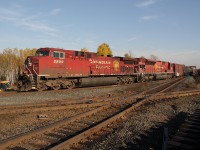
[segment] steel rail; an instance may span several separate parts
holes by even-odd
[[[178,78],[169,82],[166,82],[160,85],[145,91],[141,92],[140,95],[145,94],[143,95],[150,94],[153,92],[154,94],[156,90],[159,90],[160,94],[161,93],[160,89],[163,88],[165,88],[163,90],[169,87],[170,85],[171,87],[170,88],[174,87],[173,86],[174,84],[174,86],[182,82],[182,80],[183,82],[185,78],[183,76],[182,78]]]
[[[78,120],[76,119],[81,119],[83,117],[88,116],[92,114],[99,112],[97,111],[102,111],[104,109],[109,108],[109,106],[103,106],[101,107],[100,107],[96,109],[89,111],[85,113],[80,114],[70,118],[66,118],[63,120],[53,123],[50,125],[38,128],[38,129],[25,133],[18,135],[2,141],[0,143],[0,148],[2,149],[6,149],[6,147],[9,147],[12,143],[12,145],[20,142],[26,139],[31,138],[34,134],[34,136],[37,135],[41,134],[46,131],[49,130],[51,130],[55,128],[55,126],[60,126],[61,124],[65,124]]]

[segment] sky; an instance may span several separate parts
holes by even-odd
[[[156,56],[161,60],[188,65],[195,65],[200,68],[200,0],[1,0],[0,11],[0,52],[7,48],[19,48],[17,49],[31,48],[50,47],[77,50],[85,48],[92,52],[96,52],[99,45],[106,42],[110,47],[114,56],[124,56],[125,53],[131,53],[133,57],[139,57],[143,56],[149,58],[152,54]]]

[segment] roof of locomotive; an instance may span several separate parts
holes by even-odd
[[[73,50],[58,48],[53,48],[46,47],[42,48],[38,48],[43,51],[44,49],[44,51],[47,50],[52,51],[50,52],[54,51],[67,52],[76,52],[74,51],[82,52],[79,50]],[[93,52],[83,52],[85,53],[96,54],[97,56],[97,53]]]
[[[58,48],[52,48],[46,47],[44,48],[40,48],[38,49],[43,50],[56,51],[60,51],[64,52],[69,51],[77,51],[75,50],[69,50]]]
[[[171,62],[168,62],[159,60],[155,60],[143,58],[129,58],[117,56],[113,57],[116,58],[120,58],[120,60],[130,61],[134,60],[132,61],[139,61],[144,60],[142,61],[155,63],[157,62],[169,63]],[[41,50],[57,51],[66,52],[73,52],[77,51],[82,52],[79,50],[68,50],[60,48],[53,48],[46,47],[42,48],[38,48]],[[86,52],[84,53],[89,53],[95,55],[97,55],[97,53],[95,52]],[[170,63],[173,64],[177,64],[175,63]]]

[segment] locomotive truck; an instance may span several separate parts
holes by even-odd
[[[98,56],[97,53],[89,52],[85,52],[73,50],[67,50],[55,48],[39,48],[36,52],[35,56],[28,56],[25,62],[25,72],[19,76],[18,81],[18,91],[28,91],[34,89],[39,90],[43,90],[52,89],[56,90],[65,88],[70,89],[75,87],[92,86],[102,85],[123,84],[129,84],[134,82],[154,80],[171,78],[175,76],[181,76],[183,73],[183,69],[184,65],[177,64],[161,61],[156,61],[143,58],[133,58],[102,56]]]

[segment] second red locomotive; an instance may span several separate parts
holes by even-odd
[[[30,56],[26,59],[25,64],[26,70],[24,74],[19,77],[18,86],[18,91],[27,91],[33,89],[42,90],[51,89],[72,88],[76,86],[91,86],[113,84],[127,84],[138,81],[143,81],[157,79],[171,78],[175,76],[181,76],[183,72],[184,65],[174,64],[168,62],[158,61],[149,60],[144,58],[136,58],[114,57],[110,57],[98,56],[97,53],[76,51],[74,50],[66,50],[54,48],[41,48],[36,51],[36,56]]]

